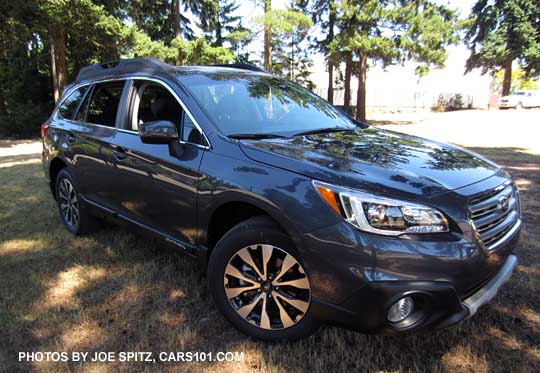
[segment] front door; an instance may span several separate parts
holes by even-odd
[[[114,190],[114,199],[118,205],[118,212],[130,219],[188,244],[195,244],[197,232],[197,191],[200,178],[199,169],[206,148],[205,144],[197,143],[202,137],[194,126],[190,116],[184,111],[177,98],[167,86],[152,81],[142,80],[133,80],[124,129],[112,140],[113,154],[113,166],[116,174],[114,178],[117,184]],[[144,144],[137,133],[138,123],[156,120],[168,120],[176,124],[181,138],[176,152],[171,152],[171,146],[166,144]]]

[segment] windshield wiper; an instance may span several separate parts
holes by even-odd
[[[251,139],[255,140],[262,139],[283,138],[288,138],[285,136],[276,134],[268,133],[246,133],[244,134],[234,134],[228,135],[229,138],[236,139]]]
[[[352,128],[328,127],[330,128],[326,128],[316,129],[310,130],[296,133],[292,136],[300,136],[316,134],[330,133],[334,132],[349,131],[353,131],[356,129]]]

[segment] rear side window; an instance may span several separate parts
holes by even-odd
[[[113,127],[115,126],[117,113],[125,81],[119,82],[109,82],[96,84],[91,93],[89,100],[82,106],[80,111],[77,116],[77,120],[90,123]]]
[[[59,116],[65,119],[72,119],[88,87],[86,86],[78,89],[74,91],[63,101],[58,110]]]

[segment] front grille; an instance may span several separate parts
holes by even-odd
[[[517,191],[511,183],[506,183],[494,189],[475,197],[470,201],[469,208],[470,217],[474,229],[478,235],[480,240],[489,251],[495,250],[508,233],[520,222],[518,222],[520,215],[519,196]]]

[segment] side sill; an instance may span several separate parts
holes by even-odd
[[[171,245],[181,249],[184,253],[192,257],[198,258],[200,253],[205,251],[201,250],[196,246],[188,244],[169,235],[149,226],[119,213],[96,202],[92,201],[81,195],[81,196],[85,203],[87,203],[113,217],[120,220],[130,224],[134,225],[143,229],[149,234],[164,240],[166,242]]]

